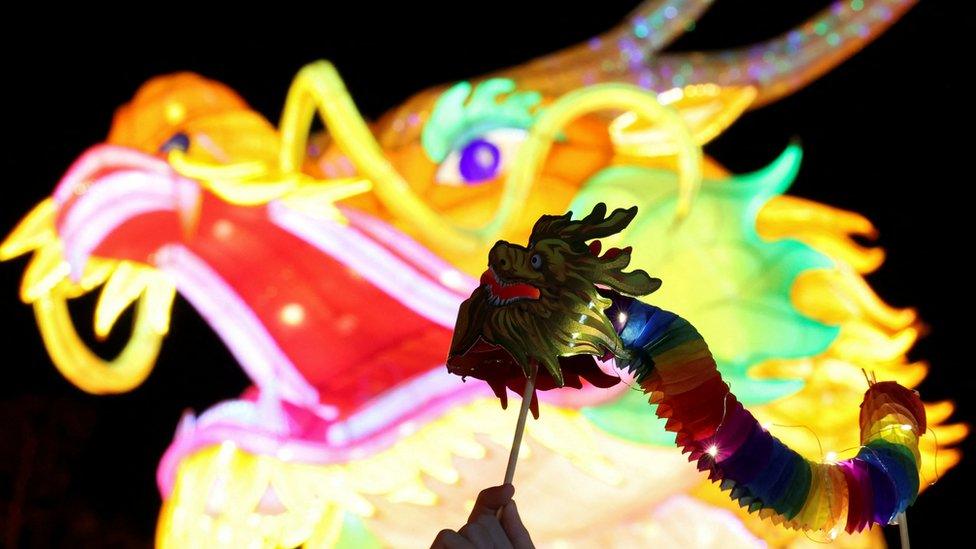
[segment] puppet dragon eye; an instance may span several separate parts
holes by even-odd
[[[495,179],[504,173],[523,141],[536,116],[536,107],[542,97],[536,92],[516,91],[514,81],[497,78],[483,81],[473,88],[468,82],[460,82],[443,93],[438,99],[422,133],[422,144],[428,157],[439,166],[435,178],[438,183],[457,186],[478,184]]]
[[[531,267],[535,270],[540,270],[543,264],[543,257],[538,253],[534,253],[530,259],[530,263]]]

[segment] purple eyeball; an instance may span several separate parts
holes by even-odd
[[[501,161],[501,155],[497,146],[486,140],[478,138],[467,143],[461,150],[459,164],[459,172],[466,183],[477,183],[494,178],[499,170]]]

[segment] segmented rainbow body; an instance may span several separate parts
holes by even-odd
[[[657,406],[657,416],[667,419],[666,430],[676,433],[676,444],[715,482],[743,507],[789,527],[804,530],[819,530],[835,536],[840,526],[850,533],[860,531],[874,524],[888,524],[918,496],[921,461],[917,442],[926,429],[926,416],[918,394],[894,382],[872,383],[865,394],[860,413],[861,446],[856,456],[830,464],[808,460],[769,433],[737,399],[719,372],[705,341],[692,325],[676,314],[615,293],[613,305],[606,311],[617,327],[625,346],[635,352],[631,363],[618,365],[632,372],[638,384]]]

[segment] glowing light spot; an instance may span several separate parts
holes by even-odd
[[[634,35],[638,38],[646,38],[649,34],[649,28],[646,23],[642,21],[643,22],[637,23],[634,27]]]
[[[911,431],[913,428],[913,426],[909,424],[903,424],[902,423],[901,428],[903,431]]]
[[[826,462],[830,463],[834,463],[837,461],[838,455],[835,451],[830,451],[826,454],[825,458]]]
[[[205,532],[209,531],[212,525],[212,520],[210,516],[206,515],[201,515],[198,520],[198,527],[201,531]]]
[[[358,324],[358,320],[356,316],[352,314],[346,314],[340,316],[336,321],[335,327],[338,332],[344,334],[349,334],[355,329]]]
[[[618,320],[620,324],[625,324],[627,321],[627,314],[624,312],[620,312],[618,315]]]
[[[303,306],[297,303],[290,303],[281,308],[280,319],[285,325],[296,326],[302,323],[305,318],[305,312]]]
[[[175,125],[183,121],[186,115],[186,108],[182,103],[174,102],[166,104],[165,111],[165,116],[168,123]]]
[[[220,450],[218,459],[223,462],[229,461],[233,456],[237,449],[236,443],[232,441],[227,440],[222,442],[220,446]]]
[[[399,434],[405,437],[410,435],[414,433],[417,429],[416,423],[412,421],[409,421],[402,424],[398,429]]]
[[[680,100],[684,97],[684,91],[680,88],[672,88],[659,94],[658,95],[658,101],[664,104],[668,104],[673,103]],[[632,120],[636,121],[636,115],[634,115]]]
[[[480,165],[485,166],[494,163],[495,159],[490,150],[485,148],[480,148],[476,153],[476,159]]]
[[[232,223],[224,218],[215,222],[212,230],[214,237],[224,240],[232,236],[234,231],[234,227]]]
[[[469,290],[468,284],[464,275],[456,270],[446,270],[439,276],[439,280],[443,285],[453,289],[462,290]]]
[[[217,537],[218,542],[225,545],[230,544],[233,538],[233,532],[230,524],[225,523],[218,528]]]
[[[717,456],[719,452],[718,446],[714,444],[710,446],[709,446],[707,450],[707,453],[713,458]]]
[[[764,422],[762,425],[763,430],[767,431],[772,427],[772,423],[770,422]]]

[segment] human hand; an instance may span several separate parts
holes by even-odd
[[[521,520],[515,503],[512,499],[514,488],[511,484],[484,489],[479,495],[466,524],[457,531],[447,529],[440,531],[430,549],[535,549],[531,539]]]

